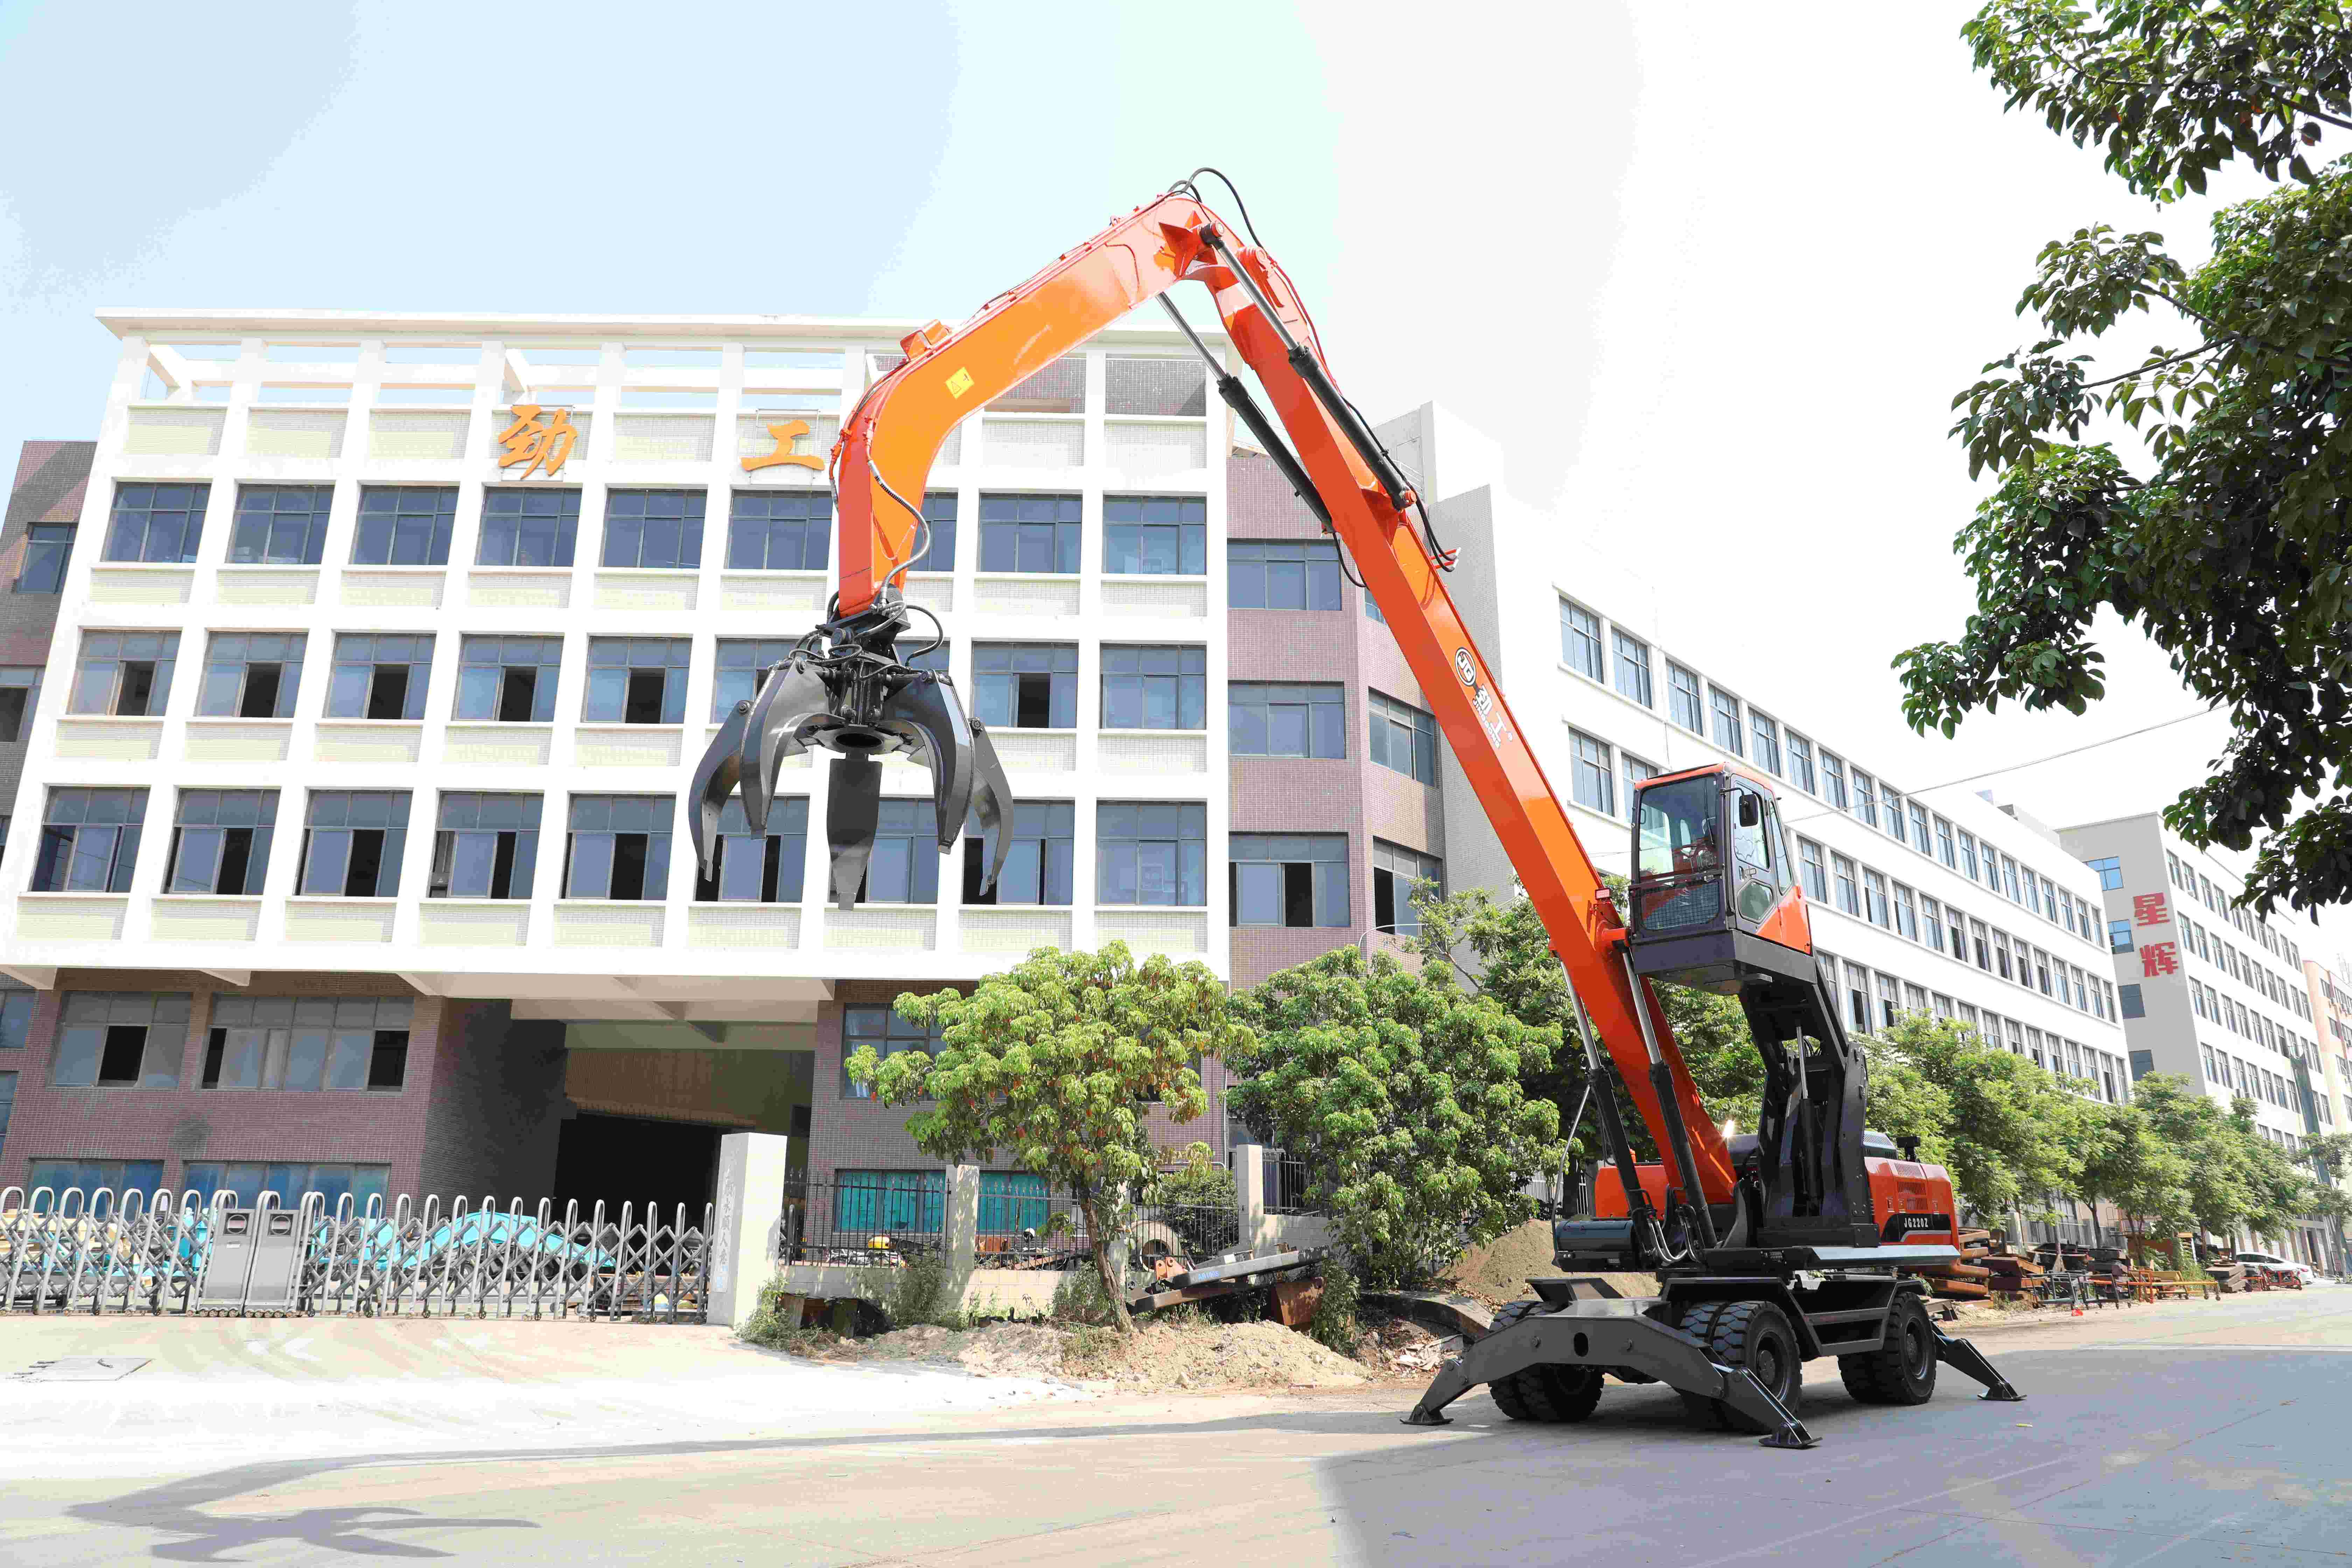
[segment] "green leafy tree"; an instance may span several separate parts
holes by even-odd
[[[2140,1079],[2134,1087],[2134,1103],[2159,1143],[2178,1154],[2187,1168],[2184,1183],[2187,1219],[2200,1231],[2228,1235],[2249,1217],[2256,1201],[2237,1130],[2229,1113],[2181,1076],[2154,1072]],[[2177,1217],[2169,1225],[2179,1229]]]
[[[1588,1076],[1567,977],[1534,906],[1522,893],[1500,900],[1484,889],[1469,889],[1446,897],[1416,899],[1421,925],[1412,946],[1427,963],[1454,967],[1485,996],[1498,1003],[1524,1024],[1559,1030],[1562,1046],[1544,1067],[1522,1081],[1528,1095],[1552,1100],[1565,1123],[1584,1092]],[[1739,1005],[1729,997],[1673,986],[1658,986],[1660,1003],[1712,1121],[1752,1127],[1760,1109],[1764,1067]],[[1654,1140],[1620,1086],[1617,1090],[1622,1119],[1637,1158],[1655,1159]],[[1574,1146],[1580,1158],[1605,1158],[1596,1120],[1590,1111],[1575,1131]],[[1622,905],[1625,883],[1606,879]]]
[[[1906,1015],[1879,1036],[1878,1050],[1896,1058],[1948,1098],[1950,1110],[1939,1138],[1923,1132],[1923,1152],[1947,1166],[1960,1201],[1980,1215],[2003,1215],[2014,1209],[2046,1214],[2048,1194],[2076,1190],[2088,1106],[2049,1072],[2025,1058],[1985,1043],[1971,1026],[1915,1013]]]
[[[1522,1083],[1543,1071],[1560,1044],[1557,1026],[1528,1025],[1492,997],[1469,994],[1448,964],[1428,963],[1417,972],[1383,954],[1368,965],[1357,949],[1348,946],[1277,973],[1234,1000],[1245,1037],[1226,1057],[1239,1078],[1227,1095],[1235,1113],[1307,1161],[1315,1200],[1330,1214],[1340,1242],[1368,1285],[1383,1287],[1423,1284],[1465,1247],[1492,1239],[1533,1215],[1534,1203],[1521,1190],[1534,1174],[1559,1163],[1558,1114],[1552,1103],[1528,1096]]]
[[[2263,835],[2243,900],[2257,909],[2352,900],[2352,795],[2341,775],[2352,748],[2352,163],[2310,163],[2324,133],[2352,129],[2352,16],[2336,0],[1993,0],[1962,28],[1977,63],[2009,97],[2078,144],[2095,143],[2128,188],[2160,204],[2205,188],[2208,173],[2239,160],[2286,186],[2215,216],[2211,258],[2192,268],[2170,255],[2160,234],[2091,226],[2045,246],[2018,308],[2038,319],[2038,339],[1994,362],[1954,402],[1972,474],[1991,470],[2000,481],[1956,541],[1977,585],[1979,608],[1957,640],[1925,643],[1898,656],[1909,722],[1949,735],[1968,713],[2009,700],[2080,713],[2105,689],[2091,633],[2096,613],[2109,608],[2155,640],[2189,691],[2232,712],[2233,736],[2212,773],[2167,807],[2167,823],[2196,844],[2244,849]],[[2179,322],[2184,336],[2129,364],[2101,366],[2084,348],[2137,312]],[[2140,466],[2085,433],[2101,416],[2121,419],[2145,446]]]
[[[1251,1037],[1230,1007],[1225,987],[1205,965],[1154,955],[1139,963],[1116,941],[1096,953],[1038,949],[1011,971],[983,979],[973,994],[902,994],[894,1005],[900,1017],[942,1030],[939,1053],[904,1052],[882,1060],[863,1046],[847,1060],[848,1075],[887,1105],[931,1102],[907,1124],[919,1149],[941,1160],[992,1162],[1001,1151],[1016,1169],[1037,1173],[1070,1194],[1084,1218],[1097,1271],[1121,1331],[1132,1331],[1114,1248],[1132,1220],[1132,1192],[1158,1173],[1145,1114],[1156,1101],[1179,1123],[1204,1114],[1207,1100],[1193,1062],[1244,1047]]]
[[[1901,1040],[1870,1035],[1858,1041],[1867,1064],[1864,1126],[1899,1141],[1906,1137],[1918,1137],[1922,1159],[1939,1163],[1948,1163],[1948,1133],[1954,1114],[1953,1097],[1906,1052]]]
[[[2080,1173],[2073,1191],[2087,1204],[2109,1203],[2126,1215],[2147,1221],[2158,1235],[2171,1236],[2190,1222],[2189,1161],[2184,1152],[2165,1140],[2140,1103],[2092,1104],[2084,1120]]]

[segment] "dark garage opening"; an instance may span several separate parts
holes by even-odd
[[[720,1127],[676,1121],[583,1113],[563,1123],[559,1140],[553,1196],[559,1213],[566,1202],[576,1201],[583,1216],[602,1199],[609,1218],[615,1218],[624,1201],[641,1211],[648,1202],[668,1215],[677,1205],[686,1205],[689,1224],[700,1225],[703,1207],[714,1198]]]

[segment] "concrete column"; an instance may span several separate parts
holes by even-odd
[[[722,1135],[710,1256],[708,1321],[739,1327],[756,1310],[761,1290],[775,1272],[787,1167],[788,1138],[775,1134],[739,1132]]]
[[[947,1170],[943,1240],[949,1269],[952,1300],[961,1302],[975,1268],[978,1212],[981,1184],[980,1168],[974,1165],[956,1165]]]
[[[1235,1144],[1231,1154],[1235,1180],[1239,1246],[1245,1249],[1257,1246],[1265,1220],[1263,1145]]]

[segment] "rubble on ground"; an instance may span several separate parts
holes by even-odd
[[[1075,1330],[1046,1323],[996,1322],[966,1331],[919,1325],[861,1339],[844,1338],[825,1331],[803,1331],[779,1348],[808,1359],[844,1363],[908,1363],[951,1366],[982,1376],[1108,1383],[1123,1389],[1146,1391],[1355,1386],[1369,1381],[1366,1368],[1276,1322],[1143,1321],[1130,1340],[1109,1329]]]

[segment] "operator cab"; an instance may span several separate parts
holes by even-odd
[[[1717,765],[1653,777],[1637,786],[1633,833],[1633,875],[1629,890],[1631,949],[1636,972],[1667,984],[1737,994],[1744,976],[1760,971],[1810,982],[1816,970],[1802,896],[1790,863],[1774,794],[1766,781],[1736,766]]]

